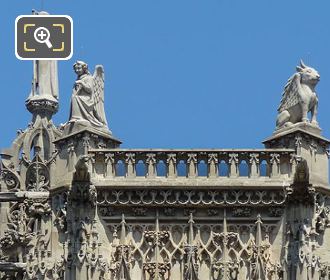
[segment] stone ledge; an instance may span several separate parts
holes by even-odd
[[[122,142],[118,139],[113,136],[110,132],[106,132],[102,130],[100,130],[90,127],[82,127],[82,128],[73,132],[69,134],[67,134],[55,140],[54,143],[57,143],[62,142],[68,140],[68,139],[78,135],[83,135],[84,133],[88,133],[103,137],[104,138],[110,140],[111,140],[117,144],[121,144]]]
[[[23,191],[20,191],[16,192],[0,192],[0,202],[20,201],[26,199],[45,199],[49,198],[49,192],[39,192]]]
[[[325,142],[326,145],[330,144],[330,140],[324,137],[317,133],[307,130],[305,130],[303,125],[295,126],[290,128],[278,131],[278,133],[275,133],[270,137],[266,139],[261,143],[266,144],[267,144],[273,141],[288,135],[300,133],[313,137],[322,142]]]
[[[285,127],[278,129],[273,132],[273,135],[277,135],[280,134],[285,133],[288,131],[290,131],[296,129],[301,129],[306,132],[318,135],[322,135],[321,134],[322,131],[320,127],[310,124],[312,123],[306,122],[298,122],[300,123],[293,124],[290,126]]]
[[[292,184],[292,180],[286,179],[278,179],[262,178],[258,179],[240,178],[213,178],[215,179],[207,178],[172,178],[163,178],[165,179],[157,178],[152,179],[138,178],[133,179],[123,178],[111,178],[107,179],[95,178],[91,179],[93,185],[97,187],[104,187],[105,189],[115,187],[130,188],[134,187],[143,188],[161,188],[165,187],[178,188],[197,188],[202,187],[203,189],[209,187],[214,187],[219,189],[232,188],[246,187],[254,189],[268,189],[272,188],[281,189],[284,187],[290,186]]]
[[[26,263],[22,263],[6,262],[0,262],[0,271],[10,271],[15,272],[22,271],[26,269]]]

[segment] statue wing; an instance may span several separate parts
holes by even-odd
[[[96,118],[106,126],[107,126],[107,122],[105,114],[104,105],[104,70],[102,65],[97,65],[94,72],[93,77],[93,89],[94,107],[94,111]]]
[[[301,102],[301,98],[299,93],[300,87],[300,73],[296,73],[290,78],[285,86],[284,90],[280,104],[278,108],[278,112],[281,112],[290,108]]]

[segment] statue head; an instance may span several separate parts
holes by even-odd
[[[49,13],[45,11],[38,11],[33,9],[32,12],[33,15],[49,15]]]
[[[78,76],[80,76],[84,74],[89,74],[88,68],[88,64],[82,61],[76,61],[76,62],[73,66],[73,68],[75,72]]]
[[[315,85],[319,82],[320,78],[320,76],[318,72],[315,69],[304,64],[305,63],[301,60],[300,64],[301,65],[296,67],[297,72],[300,74],[302,83],[307,84]]]

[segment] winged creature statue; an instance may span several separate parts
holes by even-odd
[[[74,124],[78,123],[87,126],[92,126],[92,127],[104,130],[109,131],[104,109],[104,73],[103,66],[97,64],[93,75],[90,74],[87,63],[78,60],[73,66],[74,70],[77,75],[77,78],[74,84],[71,100],[71,104],[69,124]]]
[[[278,109],[278,114],[276,123],[277,129],[284,127],[291,126],[296,123],[303,122],[309,122],[313,125],[319,127],[316,119],[318,103],[318,100],[315,88],[320,79],[319,73],[313,68],[305,65],[303,61],[301,61],[299,66],[296,67],[297,72],[290,78],[285,86],[280,105]],[[308,119],[308,113],[311,112],[311,120]]]

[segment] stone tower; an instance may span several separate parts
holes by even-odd
[[[330,279],[330,263],[328,255],[330,248],[330,196],[328,180],[328,140],[321,136],[321,131],[316,121],[317,101],[315,89],[319,76],[315,69],[307,71],[308,66],[302,63],[285,87],[274,134],[264,141],[265,149],[233,149],[120,149],[120,142],[109,129],[104,110],[104,72],[102,66],[96,66],[93,74],[89,73],[88,64],[78,60],[73,67],[78,77],[74,83],[69,121],[63,126],[57,127],[51,121],[58,108],[57,71],[56,62],[34,62],[34,79],[31,93],[26,102],[27,109],[32,113],[32,121],[25,130],[19,132],[11,147],[1,151],[0,203],[0,279],[44,279],[169,280],[244,280],[309,280]],[[307,116],[309,110],[313,114],[310,121]]]

